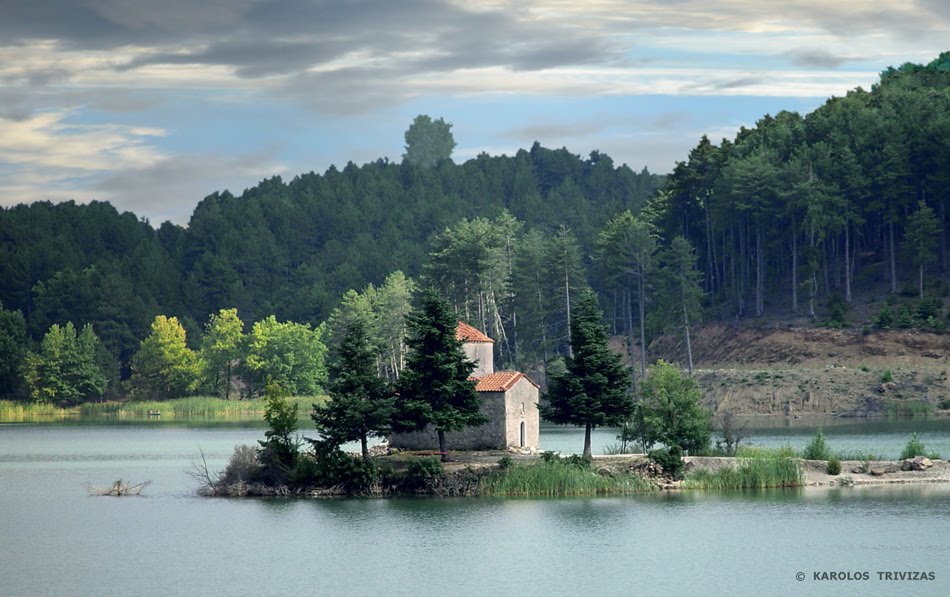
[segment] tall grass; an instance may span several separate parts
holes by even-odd
[[[529,464],[516,464],[504,470],[494,472],[482,482],[480,490],[483,495],[492,496],[573,496],[646,492],[651,490],[651,484],[639,475],[621,474],[614,476],[601,475],[587,468],[566,463],[537,461]]]
[[[804,484],[804,475],[798,459],[784,457],[760,457],[739,459],[735,468],[726,467],[713,471],[700,470],[689,473],[683,483],[684,488],[694,489],[732,490],[795,487]]]
[[[242,400],[226,400],[214,397],[187,397],[165,401],[139,401],[88,403],[72,407],[60,407],[52,404],[0,401],[0,422],[54,422],[60,420],[81,418],[92,419],[148,419],[151,413],[160,413],[162,419],[190,419],[245,420],[262,418],[266,402],[261,398]],[[323,403],[328,399],[324,396],[301,396],[288,399],[297,404],[302,417],[308,416],[313,403]]]

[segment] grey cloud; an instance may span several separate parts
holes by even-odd
[[[725,81],[714,82],[710,85],[713,89],[724,90],[734,89],[761,84],[767,80],[766,77],[755,75],[753,76],[742,77]]]
[[[216,43],[201,51],[190,53],[161,53],[145,56],[116,68],[121,71],[154,64],[209,64],[234,66],[239,76],[252,78],[278,74],[284,74],[308,68],[312,65],[325,62],[339,56],[345,49],[344,45],[336,42],[305,42],[255,41],[231,41]]]
[[[786,53],[785,56],[793,63],[800,66],[824,68],[836,68],[848,60],[855,60],[852,58],[835,55],[827,51],[815,49],[817,50],[798,50]]]
[[[588,121],[565,122],[559,121],[534,124],[509,130],[502,134],[502,138],[518,143],[529,143],[536,141],[548,144],[561,144],[563,140],[581,136],[586,136],[606,129],[608,124],[604,122]]]
[[[240,156],[202,155],[184,155],[167,158],[147,167],[123,170],[94,183],[90,190],[100,193],[120,210],[129,210],[147,217],[155,225],[167,219],[180,224],[186,224],[196,203],[214,189],[221,190],[229,189],[236,194],[258,182],[264,176],[269,176],[275,173],[270,165],[274,156],[270,151]],[[233,174],[251,172],[256,174]]]

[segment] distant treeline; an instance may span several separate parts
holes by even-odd
[[[446,160],[432,167],[382,161],[302,175],[287,183],[274,176],[236,197],[226,191],[208,196],[198,204],[186,228],[166,222],[156,229],[132,213],[119,213],[105,202],[20,205],[0,210],[0,300],[4,309],[22,312],[29,336],[38,342],[54,323],[92,324],[105,346],[126,366],[158,314],[177,315],[197,348],[202,324],[218,309],[236,307],[245,321],[257,321],[270,315],[315,326],[325,320],[346,290],[380,283],[396,269],[414,277],[421,272],[429,251],[428,239],[465,217],[498,216],[504,208],[534,228],[550,231],[568,225],[586,251],[610,215],[625,209],[638,210],[662,183],[663,177],[616,166],[608,156],[595,152],[585,160],[563,149],[551,150],[536,145],[511,157],[480,156],[461,165]]]
[[[436,285],[463,317],[497,338],[501,364],[525,367],[546,363],[567,352],[571,300],[587,284],[597,291],[613,331],[644,347],[662,331],[686,332],[697,319],[805,315],[841,326],[852,303],[903,294],[917,296],[920,304],[892,303],[874,318],[879,325],[922,325],[938,331],[947,325],[941,297],[947,294],[948,251],[946,246],[950,172],[950,52],[929,63],[886,70],[871,91],[859,89],[829,101],[807,116],[782,111],[716,144],[704,137],[668,178],[616,165],[599,151],[585,158],[535,145],[510,157],[482,155],[459,165],[444,159],[431,165],[384,160],[298,176],[288,183],[275,176],[236,197],[225,191],[200,201],[186,228],[165,222],[158,229],[103,202],[19,205],[0,212],[0,393],[8,392],[16,363],[4,346],[36,347],[53,324],[73,323],[77,334],[88,323],[127,378],[132,360],[157,315],[177,316],[193,350],[201,347],[203,322],[222,309],[236,308],[243,321],[292,321],[315,328],[328,319],[346,291],[361,288],[342,304],[370,301],[393,271]],[[402,348],[391,344],[380,369],[397,367]]]

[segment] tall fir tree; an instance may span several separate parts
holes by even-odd
[[[544,419],[556,424],[585,427],[583,456],[591,458],[591,433],[594,428],[606,426],[617,426],[633,415],[635,404],[628,390],[630,383],[630,369],[622,364],[620,355],[610,351],[606,327],[602,324],[596,296],[592,291],[585,291],[578,302],[572,322],[572,356],[565,359],[566,371],[552,376],[546,405],[541,404],[541,414]]]
[[[311,416],[322,436],[336,445],[351,441],[360,441],[363,460],[369,460],[368,438],[374,436],[385,436],[390,432],[395,400],[394,394],[385,380],[379,378],[376,360],[376,351],[370,340],[365,322],[357,318],[348,323],[329,367],[330,379],[328,384],[329,402],[324,405],[314,405]]]
[[[419,306],[407,319],[409,353],[406,366],[399,379],[394,424],[397,430],[420,430],[429,425],[437,432],[442,460],[448,461],[445,433],[485,423],[488,419],[481,411],[481,401],[471,377],[476,364],[467,359],[456,336],[457,321],[447,301],[433,289],[421,291]]]

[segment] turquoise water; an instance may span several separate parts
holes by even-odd
[[[221,468],[236,443],[252,443],[262,435],[256,428],[192,428],[167,425],[137,426],[7,426],[0,426],[0,595],[501,595],[748,595],[859,594],[863,595],[950,594],[950,487],[942,485],[781,491],[730,494],[689,492],[631,497],[570,499],[404,499],[382,500],[209,499],[195,496],[196,482],[187,472],[202,450],[212,468]],[[108,485],[119,477],[130,481],[153,480],[141,498],[89,497],[82,484]],[[934,571],[934,581],[880,581],[877,571]],[[869,572],[869,581],[815,581],[812,574],[824,571]]]

